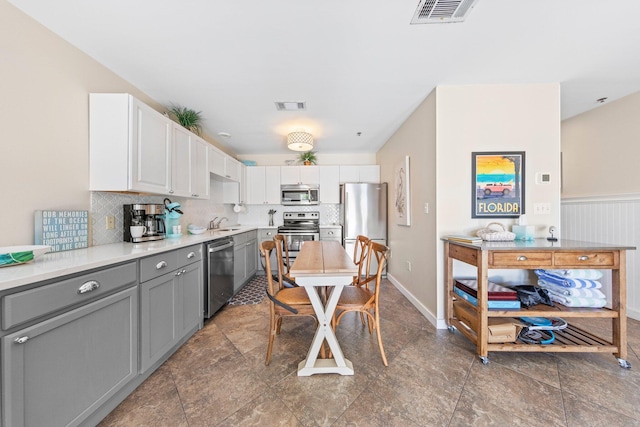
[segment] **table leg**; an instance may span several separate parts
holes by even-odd
[[[310,286],[305,286],[318,320],[318,327],[315,334],[306,359],[299,363],[298,370],[298,376],[308,376],[319,373],[337,373],[343,375],[354,375],[353,364],[344,357],[334,332],[331,326],[331,320],[335,311],[337,303],[344,285],[336,285],[330,295],[326,305],[323,304],[316,287]],[[333,356],[331,359],[318,359],[318,355],[324,340],[326,340]]]

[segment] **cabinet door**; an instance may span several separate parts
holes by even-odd
[[[255,237],[246,244],[246,255],[247,259],[246,266],[246,277],[249,278],[256,274],[258,267],[258,247],[257,240]]]
[[[266,166],[265,169],[265,203],[270,204],[280,204],[281,200],[280,185],[281,185],[280,178],[280,167],[276,166]]]
[[[368,183],[380,183],[380,169],[379,165],[363,165],[358,167],[359,171],[359,182]]]
[[[210,172],[223,177],[225,176],[225,154],[217,149],[213,147],[209,147],[209,170]]]
[[[246,277],[246,243],[234,246],[234,294],[238,291],[244,282]]]
[[[2,338],[2,386],[3,426],[51,426],[78,425],[96,410],[137,375],[138,334],[137,288],[133,287],[42,322]]]
[[[300,183],[303,184],[312,185],[310,184],[318,185],[320,181],[319,166],[314,166],[299,166]]]
[[[281,180],[281,184],[288,185],[294,185],[300,183],[300,166],[283,166],[280,168]]]
[[[319,194],[320,202],[326,204],[340,204],[340,170],[339,166],[319,166],[319,173],[320,180],[319,189]]]
[[[203,318],[203,297],[202,293],[203,285],[203,277],[201,263],[197,262],[183,268],[181,274],[178,288],[180,305],[180,330],[178,338],[179,340],[201,323]]]
[[[170,167],[171,161],[171,142],[173,122],[156,111],[132,97],[131,159],[130,188],[133,190],[164,194],[169,194],[170,189],[171,171]]]
[[[208,144],[203,140],[194,137],[191,142],[191,197],[205,199],[209,199],[210,190],[210,186],[208,162]]]
[[[240,162],[228,156],[225,158],[226,162],[226,178],[237,183],[240,179]]]
[[[266,201],[265,170],[265,166],[253,166],[246,169],[247,185],[247,204],[262,204]]]
[[[192,193],[192,159],[191,146],[192,142],[191,133],[181,126],[174,124],[173,129],[171,176],[172,177],[170,194],[183,197],[191,197]]]
[[[165,355],[178,340],[178,326],[177,321],[178,293],[176,289],[179,277],[175,271],[140,284],[141,300],[141,364],[143,373]]]
[[[339,175],[340,183],[348,183],[359,182],[359,171],[358,166],[348,165],[339,165]]]

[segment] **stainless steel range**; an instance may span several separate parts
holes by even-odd
[[[319,218],[319,211],[313,211],[311,212],[285,212],[283,215],[283,225],[278,228],[278,233],[286,236],[290,258],[295,258],[305,241],[318,241],[320,237]]]

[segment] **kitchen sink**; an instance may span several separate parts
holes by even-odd
[[[218,231],[235,231],[240,230],[239,226],[238,228],[223,228]]]

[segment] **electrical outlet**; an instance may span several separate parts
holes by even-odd
[[[424,203],[424,213],[427,214],[429,213],[429,203]]]
[[[115,229],[115,217],[112,215],[107,215],[106,218],[106,229],[109,230]]]
[[[406,268],[410,273],[412,270],[411,262],[410,261],[406,261]]]

